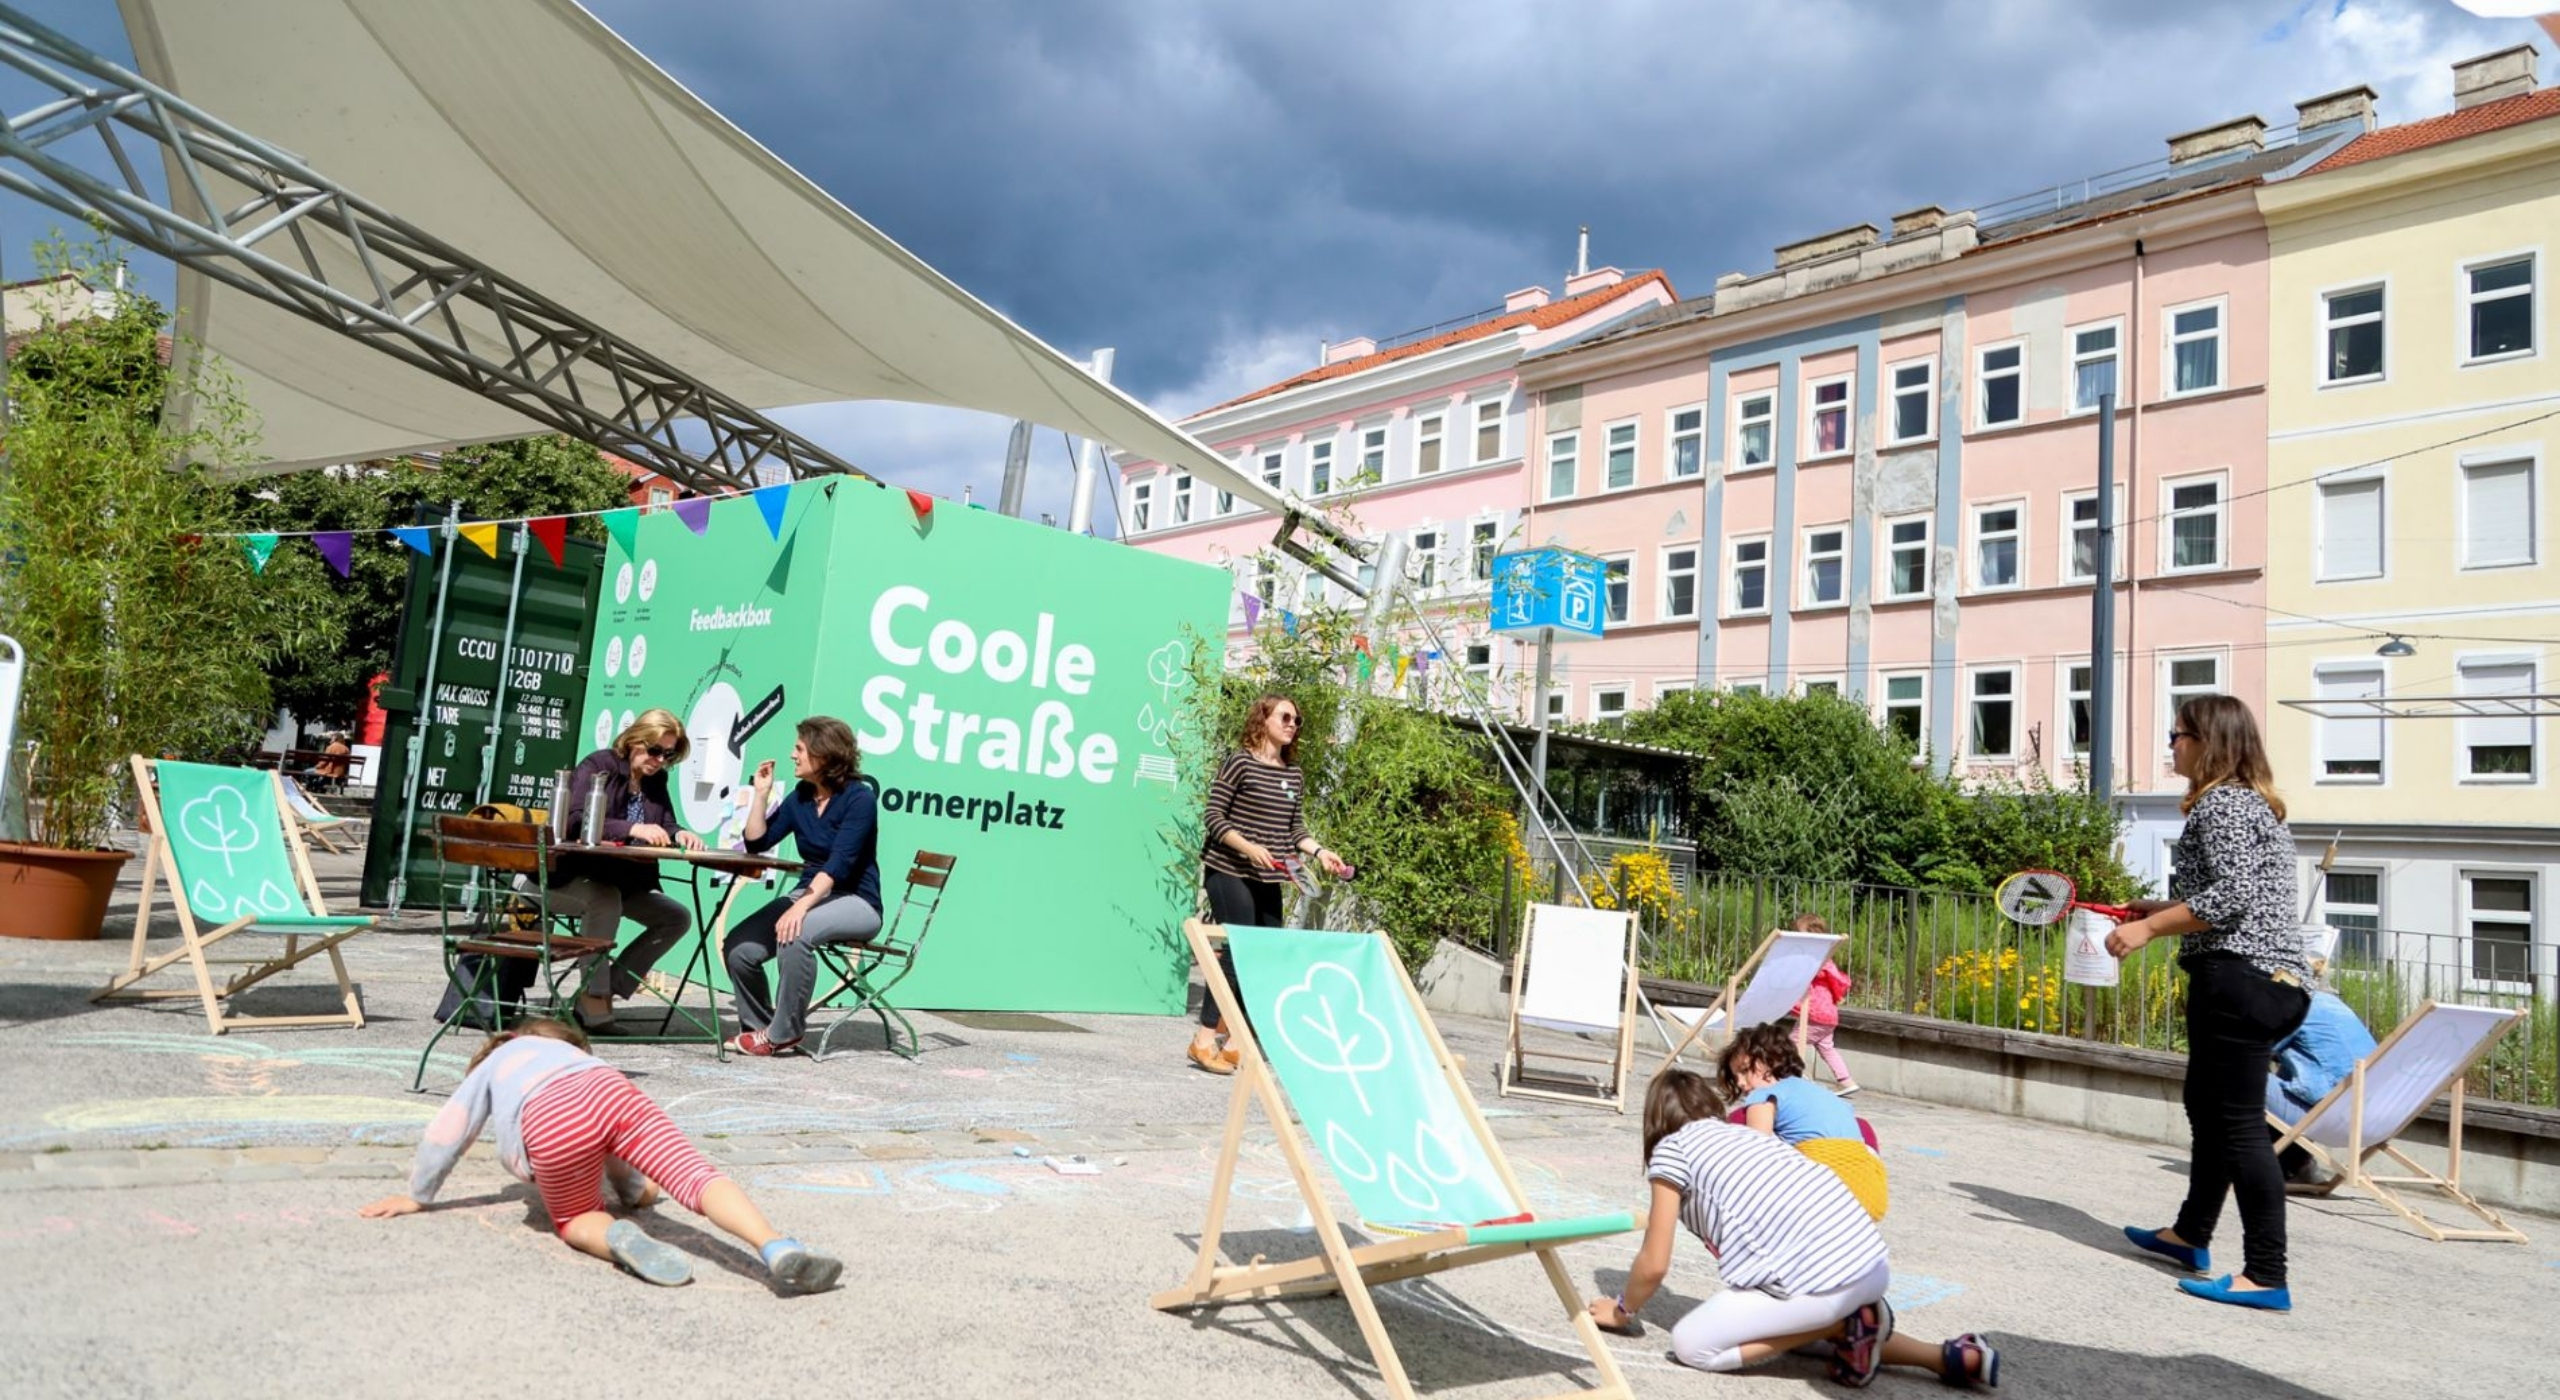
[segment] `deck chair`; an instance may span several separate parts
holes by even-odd
[[[562,988],[583,958],[610,955],[616,942],[612,935],[582,936],[564,932],[568,919],[550,910],[547,886],[553,858],[546,824],[446,814],[437,819],[438,889],[446,892],[438,907],[450,1016],[443,1016],[420,1055],[412,1089],[420,1092],[436,1044],[459,1025],[496,1031],[510,1016],[542,1015],[571,1020],[576,988]],[[478,871],[460,927],[454,922],[453,869]]]
[[[2430,1000],[2400,1024],[2334,1089],[2290,1127],[2270,1113],[2269,1121],[2279,1132],[2275,1150],[2300,1145],[2344,1184],[2365,1190],[2431,1240],[2487,1240],[2526,1243],[2528,1238],[2460,1188],[2465,1075],[2524,1014],[2512,1009],[2443,1003]],[[2438,1095],[2450,1095],[2447,1138],[2448,1168],[2440,1177],[2398,1150],[2393,1142]],[[2438,1224],[2401,1197],[2394,1187],[2414,1187],[2439,1194],[2486,1225],[2486,1229],[2452,1229]],[[2367,1171],[2367,1161],[2377,1154],[2387,1155],[2410,1174],[2375,1177]]]
[[[1842,937],[1837,934],[1775,930],[1768,934],[1754,952],[1733,972],[1722,990],[1704,1008],[1663,1007],[1656,1013],[1684,1023],[1687,1028],[1656,1068],[1656,1074],[1673,1066],[1689,1046],[1712,1031],[1728,1042],[1737,1032],[1800,1012],[1818,972]],[[1797,1034],[1800,1044],[1805,1030],[1799,1013]]]
[[[328,914],[296,825],[287,818],[281,778],[274,772],[157,760],[134,755],[131,761],[147,844],[129,965],[89,998],[94,1002],[196,997],[216,1036],[238,1027],[363,1026],[364,1013],[339,951],[340,943],[373,925],[373,917]],[[322,954],[333,970],[344,1010],[332,1014],[240,1015],[225,1008],[232,996]],[[156,886],[163,878],[181,933],[181,947],[154,957],[145,956]],[[209,958],[212,946],[252,932],[284,936],[283,950],[263,957]],[[196,987],[137,989],[137,984],[182,960],[192,965]],[[217,988],[210,968],[217,965],[242,969]]]
[[[911,970],[947,887],[956,858],[947,854],[918,850],[907,876],[901,904],[883,934],[868,944],[836,943],[818,945],[818,957],[833,979],[832,988],[812,1002],[812,1011],[841,1004],[844,1009],[820,1036],[812,1058],[824,1060],[833,1037],[867,1010],[879,1018],[889,1050],[909,1060],[920,1054],[920,1040],[911,1022],[887,997]],[[918,924],[911,933],[905,927],[908,916],[921,908]],[[907,1044],[902,1049],[891,1018],[904,1030]]]
[[[1557,1253],[1562,1246],[1634,1229],[1630,1214],[1551,1220],[1536,1218],[1385,934],[1207,926],[1193,919],[1184,931],[1240,1056],[1197,1258],[1187,1281],[1150,1299],[1159,1311],[1339,1293],[1349,1306],[1391,1398],[1411,1400],[1416,1394],[1370,1291],[1378,1285],[1530,1252],[1536,1256],[1599,1378],[1595,1397],[1628,1397],[1629,1389]],[[1318,1257],[1278,1263],[1219,1264],[1220,1240],[1250,1107],[1258,1103],[1277,1138],[1322,1249]],[[1354,1246],[1327,1201],[1307,1139],[1312,1139],[1366,1230],[1387,1238]],[[1222,973],[1212,941],[1224,936],[1234,956],[1235,985]]]
[[[1509,1032],[1497,1080],[1498,1093],[1603,1105],[1625,1112],[1625,1083],[1632,1058],[1638,986],[1635,967],[1637,928],[1633,912],[1531,904],[1514,960]],[[1606,1074],[1581,1093],[1564,1088],[1573,1079],[1528,1067],[1528,1057],[1606,1066]],[[1532,1046],[1527,1032],[1534,1030],[1577,1036],[1574,1050]],[[1608,1036],[1612,1054],[1590,1055],[1579,1037]]]
[[[358,825],[357,820],[330,813],[313,799],[297,778],[283,777],[284,790],[288,808],[308,839],[335,854],[351,854],[355,846],[338,844],[342,840],[352,843],[357,838],[351,829]]]

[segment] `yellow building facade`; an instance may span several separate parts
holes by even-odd
[[[2456,112],[2365,134],[2299,177],[2260,189],[2269,242],[2268,735],[2319,919],[2342,928],[2347,951],[2424,960],[2450,991],[2550,988],[2560,901],[2560,782],[2554,778],[2560,639],[2560,325],[2551,286],[2560,240],[2560,89],[2535,88],[2530,48],[2458,67]]]

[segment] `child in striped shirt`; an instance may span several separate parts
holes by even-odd
[[[422,1212],[483,1127],[495,1124],[500,1165],[538,1188],[556,1234],[574,1249],[615,1263],[648,1282],[670,1287],[690,1282],[691,1258],[607,1210],[603,1192],[610,1185],[618,1205],[633,1212],[656,1204],[662,1190],[757,1251],[777,1292],[818,1293],[835,1285],[842,1263],[776,1231],[738,1185],[715,1169],[625,1076],[588,1054],[585,1035],[562,1021],[531,1017],[481,1046],[463,1080],[422,1134],[408,1194],[385,1197],[360,1208],[362,1217],[381,1219]]]
[[[1887,1363],[1932,1371],[1951,1384],[1997,1388],[2000,1354],[1977,1333],[1929,1344],[1897,1333],[1885,1296],[1890,1280],[1886,1248],[1875,1226],[1837,1177],[1773,1137],[1724,1122],[1725,1103],[1709,1079],[1675,1068],[1656,1076],[1647,1096],[1644,1146],[1652,1196],[1645,1232],[1622,1294],[1589,1305],[1596,1324],[1628,1335],[1640,1330],[1635,1317],[1668,1277],[1675,1235],[1684,1225],[1716,1255],[1723,1288],[1673,1325],[1672,1356],[1684,1365],[1721,1372],[1757,1365],[1816,1341],[1830,1344],[1832,1378],[1862,1388]]]

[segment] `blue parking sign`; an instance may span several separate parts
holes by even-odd
[[[1606,565],[1600,559],[1556,546],[1501,554],[1495,560],[1490,624],[1497,631],[1530,631],[1551,627],[1592,637],[1603,636],[1605,616],[1604,595]]]

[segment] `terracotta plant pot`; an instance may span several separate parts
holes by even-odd
[[[82,851],[0,842],[0,922],[0,935],[32,939],[77,940],[99,938],[116,879],[131,853],[116,851]]]

